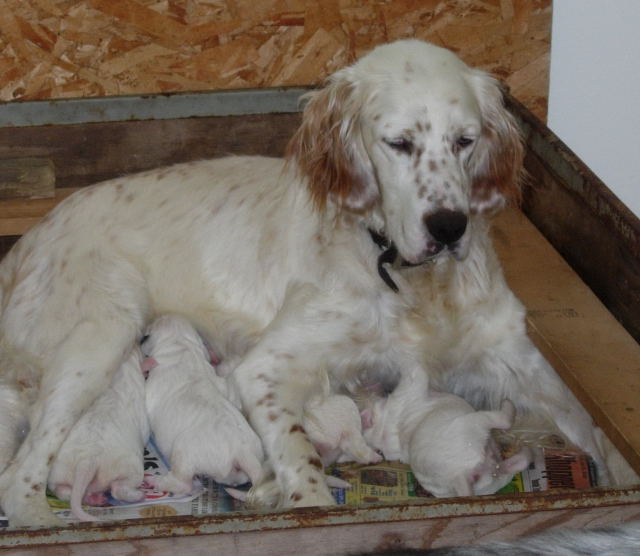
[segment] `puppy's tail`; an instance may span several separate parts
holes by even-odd
[[[89,485],[95,476],[98,465],[94,458],[87,458],[79,461],[76,465],[74,475],[74,479],[71,490],[70,501],[71,511],[76,518],[81,521],[97,521],[96,517],[91,515],[82,508],[82,501]]]

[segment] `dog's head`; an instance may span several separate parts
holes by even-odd
[[[384,219],[385,233],[395,243],[401,256],[410,263],[420,263],[448,250],[455,256],[463,258],[468,246],[467,222],[470,215],[494,210],[508,200],[518,198],[523,151],[522,142],[514,119],[505,109],[499,83],[482,71],[471,69],[450,51],[416,40],[404,40],[378,47],[353,65],[333,74],[323,89],[309,94],[301,126],[290,142],[287,153],[307,180],[312,197],[320,209],[333,202],[345,210],[366,213],[377,209]]]

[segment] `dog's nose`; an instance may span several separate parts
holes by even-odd
[[[460,239],[463,235],[466,229],[467,223],[467,216],[463,212],[446,209],[442,209],[424,217],[424,221],[427,228],[432,237],[437,241],[447,245],[451,245]]]

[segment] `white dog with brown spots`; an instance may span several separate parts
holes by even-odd
[[[250,422],[262,441],[287,506],[313,506],[333,504],[315,448],[302,434],[288,435],[291,428],[302,423],[305,403],[319,388],[318,368],[328,369],[334,388],[357,382],[361,369],[372,369],[401,382],[416,372],[426,372],[439,390],[454,391],[478,407],[496,408],[507,397],[521,410],[545,413],[577,444],[601,462],[591,419],[525,334],[524,309],[507,286],[489,238],[488,215],[508,198],[517,198],[523,150],[516,123],[505,108],[499,84],[484,72],[469,67],[450,51],[416,40],[404,40],[378,47],[351,66],[335,72],[322,89],[309,94],[300,127],[288,148],[288,160],[257,157],[234,157],[194,162],[119,178],[82,190],[64,201],[18,242],[0,265],[0,371],[5,387],[20,389],[31,430],[0,479],[0,500],[13,525],[52,525],[60,522],[51,515],[43,495],[51,460],[80,415],[107,386],[116,369],[153,315],[177,311],[189,318],[225,359],[239,361],[231,376]],[[293,283],[312,284],[315,290],[298,310],[279,317]],[[274,406],[257,403],[272,392]]]

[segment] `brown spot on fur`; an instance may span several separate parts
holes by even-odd
[[[134,200],[135,196],[131,193],[125,197],[125,202],[130,203]]]
[[[266,394],[266,395],[259,399],[256,405],[262,405],[266,403],[267,403],[267,406],[272,406],[274,405],[272,400],[276,399],[275,398],[275,394],[272,392],[270,392]]]
[[[319,469],[322,469],[322,463],[320,459],[316,457],[309,457],[308,461],[310,465]]]
[[[451,104],[449,105],[455,105],[459,103],[461,101],[457,98],[452,98],[454,99],[450,99],[449,103]]]
[[[377,121],[381,118],[381,114],[377,114],[373,116],[373,120],[376,121]]]
[[[432,160],[429,160],[428,166],[430,171],[436,171],[438,168],[437,164],[435,160],[431,159]]]
[[[270,412],[268,415],[268,419],[273,422],[274,421],[275,421],[279,418],[279,414],[278,414],[274,412]]]
[[[294,356],[288,353],[286,353],[282,352],[275,355],[276,358],[281,359],[294,359]]]
[[[31,486],[32,490],[36,491],[36,492],[41,490],[42,489],[41,485],[38,484],[34,484]]]
[[[422,132],[424,129],[423,124],[421,122],[417,122],[416,124],[416,128],[418,132]]]
[[[289,433],[291,434],[299,432],[299,433],[306,434],[306,432],[303,426],[299,424],[295,424],[290,428]]]
[[[302,495],[299,493],[297,492],[295,492],[291,494],[290,499],[294,501],[298,501],[302,499]]]
[[[55,454],[51,453],[52,454],[49,454],[47,461],[47,465],[51,466],[50,465],[52,464],[55,457]]]
[[[419,188],[418,193],[418,197],[421,198],[425,198],[427,191],[427,190],[426,186],[423,185]]]
[[[312,484],[316,484],[318,483],[317,479],[313,477],[309,477],[308,480],[308,482]]]

